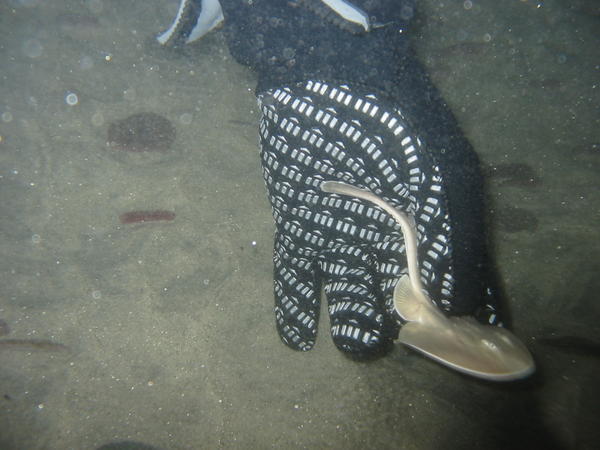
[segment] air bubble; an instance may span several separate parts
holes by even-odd
[[[1,114],[1,119],[4,123],[8,123],[12,122],[13,118],[12,112],[6,111]]]
[[[78,104],[79,102],[78,96],[74,93],[73,92],[69,92],[65,97],[65,102],[70,106],[74,106]]]
[[[191,124],[193,119],[193,115],[190,113],[184,113],[180,115],[179,119],[181,123],[185,125],[189,125]]]

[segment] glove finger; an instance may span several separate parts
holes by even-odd
[[[280,337],[285,344],[296,350],[307,351],[313,347],[316,339],[320,303],[316,290],[311,257],[304,256],[304,252],[293,244],[289,239],[278,233],[275,240],[274,253],[274,289],[276,326]]]
[[[361,248],[354,246],[340,246],[334,249],[323,252],[319,259],[320,274],[323,275],[325,292],[328,300],[328,308],[331,326],[331,335],[336,346],[341,350],[357,356],[370,356],[384,351],[388,349],[397,330],[395,324],[384,311],[383,299],[378,289],[378,283],[375,276],[376,262],[372,256]]]

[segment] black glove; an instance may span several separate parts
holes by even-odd
[[[490,324],[498,321],[487,261],[483,214],[483,186],[477,157],[460,131],[455,120],[410,49],[406,29],[413,12],[413,2],[396,0],[355,2],[354,14],[345,15],[316,0],[235,2],[223,0],[213,22],[204,17],[204,23],[219,23],[223,18],[230,51],[238,61],[255,69],[259,77],[257,92],[262,115],[260,130],[263,172],[277,228],[274,252],[275,310],[278,333],[287,345],[297,350],[310,350],[316,339],[321,286],[327,295],[333,340],[340,349],[358,355],[372,354],[388,347],[402,322],[393,309],[391,293],[400,275],[406,272],[403,237],[398,225],[377,207],[359,200],[321,192],[320,185],[324,180],[338,180],[369,190],[415,218],[419,237],[419,258],[421,278],[430,296],[441,309],[452,314],[477,314]],[[195,19],[178,28],[177,24],[161,37],[163,42],[187,40]],[[202,18],[202,8],[194,10]]]

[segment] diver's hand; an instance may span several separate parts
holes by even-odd
[[[495,323],[494,299],[489,288],[483,214],[483,192],[477,157],[457,126],[456,121],[409,48],[405,28],[412,15],[412,0],[352,1],[344,4],[364,6],[368,22],[363,27],[359,7],[346,18],[328,11],[317,1],[282,2],[278,0],[256,0],[249,2],[206,0],[184,0],[168,42],[200,36],[222,22],[230,51],[237,61],[256,70],[259,82],[257,90],[262,116],[260,128],[263,170],[277,228],[274,251],[276,320],[281,339],[294,349],[309,350],[315,344],[321,286],[328,297],[333,339],[340,349],[357,354],[373,353],[387,346],[401,324],[394,315],[391,296],[394,285],[406,267],[402,235],[395,221],[376,207],[361,201],[321,192],[321,181],[337,180],[365,188],[416,218],[420,274],[429,296],[441,309],[454,314],[473,314],[479,307],[486,322]]]
[[[391,217],[372,204],[356,199],[323,193],[319,187],[324,180],[337,180],[367,189],[415,217],[418,233],[421,276],[431,296],[443,307],[449,309],[453,286],[449,232],[440,175],[434,162],[424,149],[416,132],[401,112],[375,95],[357,91],[350,86],[308,81],[264,92],[258,96],[262,117],[260,127],[261,155],[265,179],[277,228],[274,253],[275,303],[277,327],[282,340],[293,349],[308,350],[315,344],[320,303],[320,286],[324,287],[328,301],[332,338],[341,350],[360,354],[373,353],[385,347],[395,335],[399,322],[393,311],[392,292],[399,276],[407,270],[401,230]]]

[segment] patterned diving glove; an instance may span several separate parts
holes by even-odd
[[[419,248],[422,277],[429,291],[444,306],[449,307],[453,282],[450,266],[449,232],[439,170],[423,150],[421,142],[399,110],[387,105],[374,95],[356,92],[350,86],[310,81],[268,91],[258,95],[262,116],[260,127],[262,165],[277,228],[274,253],[275,307],[277,327],[282,340],[293,349],[307,350],[313,347],[316,338],[321,283],[327,296],[333,341],[340,349],[353,353],[365,354],[385,348],[397,331],[397,321],[393,318],[392,290],[406,266],[402,233],[396,223],[378,208],[359,200],[324,194],[319,187],[323,180],[337,180],[368,189],[398,208],[406,211],[415,217],[420,236]]]
[[[498,320],[487,262],[482,185],[477,158],[458,128],[455,120],[411,52],[404,32],[412,13],[413,0],[366,1],[364,10],[350,2],[309,0],[290,2],[255,0],[251,2],[182,0],[180,11],[173,26],[158,38],[162,43],[187,42],[206,33],[222,20],[230,51],[239,62],[254,68],[258,75],[258,99],[261,112],[260,137],[263,172],[276,225],[274,252],[274,283],[276,324],[280,337],[291,349],[310,350],[315,344],[322,288],[327,296],[332,338],[338,348],[355,355],[370,355],[387,349],[403,322],[393,309],[392,290],[406,269],[403,236],[398,224],[379,208],[362,200],[321,192],[321,182],[335,180],[366,189],[414,217],[417,231],[420,275],[427,292],[438,307],[450,314],[476,314],[481,320],[494,325]]]

